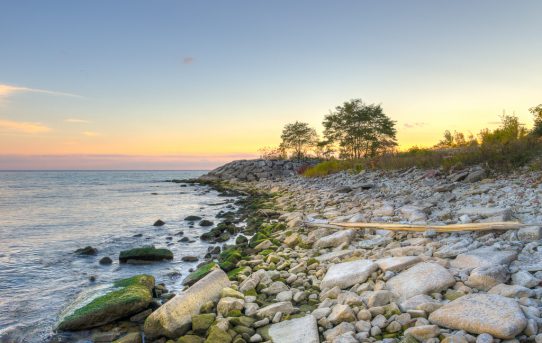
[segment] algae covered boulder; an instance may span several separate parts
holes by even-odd
[[[86,329],[103,325],[139,312],[147,308],[152,300],[152,291],[155,281],[153,276],[147,275],[138,275],[133,277],[119,280],[110,285],[100,286],[91,289],[84,292],[70,305],[61,313],[57,327],[57,330],[64,331],[73,331]]]
[[[209,262],[198,267],[198,269],[188,275],[183,281],[183,285],[190,286],[194,284],[212,271],[216,269],[219,269],[218,265],[214,262]]]
[[[120,263],[126,263],[142,261],[156,261],[169,260],[173,259],[173,253],[169,249],[161,248],[156,248],[153,246],[146,246],[137,248],[121,251],[119,258]]]

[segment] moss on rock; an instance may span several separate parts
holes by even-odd
[[[129,278],[116,281],[108,292],[100,296],[92,295],[88,297],[82,297],[73,304],[61,315],[57,329],[63,331],[70,331],[86,329],[106,324],[142,311],[147,308],[152,300],[152,289],[154,286],[154,277],[147,275],[139,275]]]
[[[153,246],[143,246],[145,247],[138,248],[122,251],[119,255],[119,261],[124,264],[130,260],[139,261],[154,261],[169,260],[173,259],[173,253],[169,249],[161,248],[156,248]]]
[[[183,281],[183,285],[187,285],[190,286],[192,285],[201,279],[208,274],[217,267],[216,263],[212,262],[207,263],[201,266],[195,271],[189,274]]]

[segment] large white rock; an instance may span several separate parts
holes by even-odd
[[[468,332],[478,334],[487,333],[502,339],[511,339],[523,331],[527,324],[526,318],[518,304],[515,300],[497,295],[491,294],[483,294],[479,293],[464,296],[455,300],[435,311],[429,316],[429,320],[434,324],[457,330],[464,330]]]
[[[317,240],[314,244],[314,248],[320,249],[321,248],[336,247],[344,243],[349,244],[352,240],[354,236],[354,230],[343,230],[334,233],[328,236],[323,237]]]
[[[378,265],[384,272],[388,271],[397,272],[401,271],[417,263],[422,261],[419,256],[404,256],[400,257],[393,257],[380,259],[376,261]]]
[[[293,313],[296,309],[292,304],[290,301],[283,301],[285,302],[280,302],[274,303],[260,309],[256,313],[258,317],[263,318],[267,317],[268,318],[272,318],[277,312],[281,312],[284,314],[289,314]]]
[[[192,316],[198,314],[202,305],[209,301],[216,301],[220,296],[222,289],[230,286],[230,281],[224,271],[218,269],[213,271],[190,287],[187,291],[178,294],[155,311],[145,320],[144,329],[145,335],[150,338],[162,336],[173,338],[179,337],[183,334],[190,328]]]
[[[355,284],[365,282],[372,273],[378,269],[378,265],[370,260],[364,259],[336,264],[331,266],[324,277],[321,284],[321,288],[331,288],[337,286],[342,289],[349,287]]]
[[[419,294],[427,294],[440,291],[446,289],[455,284],[455,280],[448,270],[440,265],[435,263],[419,263],[389,280],[387,283],[387,288],[399,295],[401,300],[405,300]]]
[[[464,269],[473,269],[479,267],[498,265],[504,265],[508,266],[517,256],[516,251],[499,250],[493,247],[482,247],[472,251],[460,254],[453,260],[449,263],[453,268]]]
[[[316,319],[311,314],[304,317],[293,319],[271,325],[268,332],[274,343],[319,343],[319,337]]]

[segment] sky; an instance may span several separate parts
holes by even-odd
[[[481,0],[477,1],[409,0],[358,1],[280,0],[183,1],[179,0],[142,1],[138,0],[39,1],[15,0],[0,2],[0,169],[209,169],[234,159],[257,157],[259,148],[278,145],[283,124],[297,120],[308,122],[320,132],[323,117],[343,102],[358,97],[369,103],[381,104],[386,114],[396,121],[400,148],[435,145],[446,129],[475,133],[485,127],[495,127],[502,113],[516,114],[528,127],[532,123],[528,108],[542,103],[542,1]]]

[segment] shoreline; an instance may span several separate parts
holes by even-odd
[[[535,224],[541,217],[539,202],[542,198],[541,173],[527,171],[491,178],[484,177],[473,181],[458,180],[457,174],[445,174],[432,171],[412,170],[407,172],[366,172],[358,175],[338,174],[321,179],[284,178],[278,181],[231,182],[202,180],[189,181],[205,184],[220,191],[247,195],[239,210],[248,226],[239,230],[245,238],[222,250],[215,265],[201,267],[193,273],[192,288],[200,288],[198,280],[217,275],[221,269],[228,273],[228,286],[211,300],[204,313],[191,316],[192,329],[163,334],[169,338],[147,337],[146,342],[266,342],[272,339],[280,343],[283,336],[302,337],[308,342],[440,342],[495,342],[513,339],[539,342],[542,338],[539,332],[542,269],[541,228]],[[325,221],[439,223],[495,221],[517,219],[534,225],[525,229],[504,231],[440,233],[429,230],[421,233],[347,229],[313,228],[305,222],[321,223]],[[496,324],[503,315],[509,319],[506,325]],[[159,307],[156,311],[167,317],[168,313]],[[465,204],[470,204],[470,211],[462,211]],[[205,321],[204,329],[196,327],[201,321]],[[220,236],[227,228],[213,235]],[[500,200],[501,193],[508,196]]]

